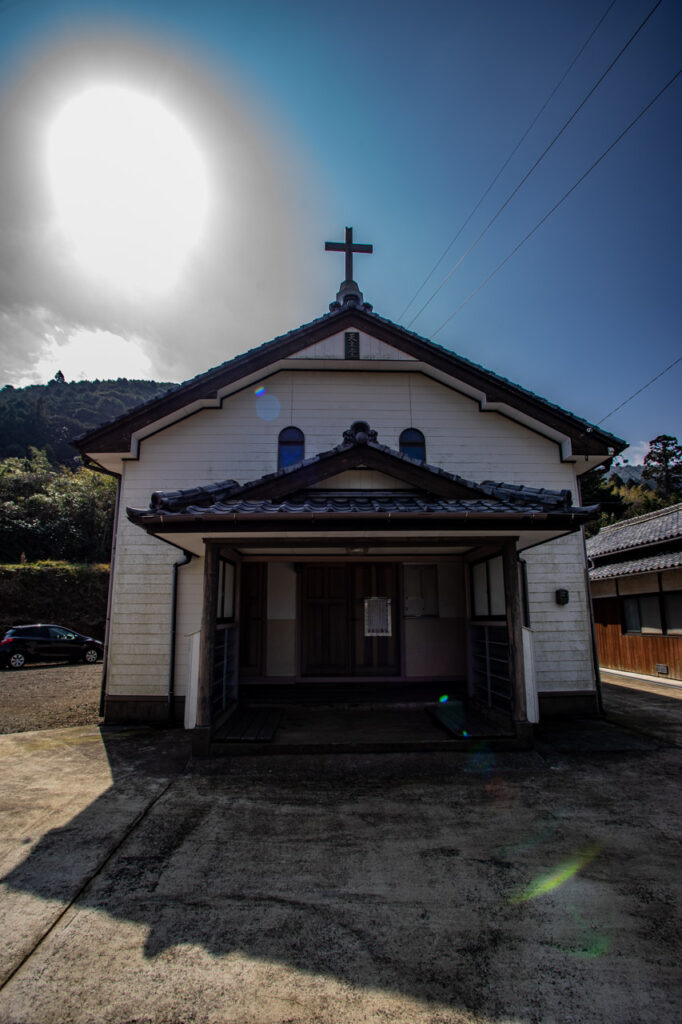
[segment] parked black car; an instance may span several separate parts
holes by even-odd
[[[72,662],[82,661],[92,664],[102,657],[103,647],[101,642],[65,627],[51,624],[37,624],[12,627],[6,632],[4,637],[0,642],[0,666],[19,670],[28,661],[52,661],[58,659],[66,659]]]

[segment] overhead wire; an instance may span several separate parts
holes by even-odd
[[[682,355],[671,363],[612,410],[605,416],[597,422],[596,426],[599,426],[627,404],[668,372],[675,366],[682,361]]]
[[[481,240],[539,165],[588,101],[629,47],[664,0],[657,0],[654,5],[611,62],[540,155],[535,162],[488,222],[481,232],[448,273],[429,298],[410,321],[407,326],[410,328]]]
[[[487,187],[446,248],[424,280],[398,317],[398,322],[402,322],[407,312],[447,255],[461,234],[490,192],[557,92],[587,47],[617,1],[612,0],[583,44],[554,87]]]
[[[467,297],[447,319],[430,336],[435,337],[461,310],[521,248],[577,188],[608,154],[651,108],[682,74],[682,68],[680,68],[616,138],[611,143],[581,176],[507,255]]]

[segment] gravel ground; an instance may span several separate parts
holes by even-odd
[[[5,670],[0,672],[0,733],[12,733],[54,728],[96,724],[100,721],[98,714],[102,668],[102,662],[93,665],[60,663],[51,665],[42,664],[30,665],[19,671]]]

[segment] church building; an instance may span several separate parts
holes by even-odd
[[[322,317],[232,359],[82,437],[75,443],[88,464],[119,477],[103,687],[103,710],[107,723],[174,721],[192,730],[195,750],[209,750],[212,736],[244,702],[434,702],[446,691],[524,743],[540,717],[569,711],[596,712],[599,704],[582,525],[597,514],[580,503],[579,476],[622,450],[626,443],[534,394],[376,314],[353,280],[353,253],[372,249],[355,243],[348,228],[344,242],[326,246],[346,253],[346,275],[335,300]]]

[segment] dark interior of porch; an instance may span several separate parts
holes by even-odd
[[[213,735],[211,741],[211,754],[241,755],[262,754],[380,752],[470,750],[484,747],[492,749],[511,749],[521,745],[511,720],[494,718],[456,696],[425,702],[390,703],[365,699],[361,703],[349,701],[347,692],[343,702],[320,703],[319,689],[317,699],[306,702],[240,701]]]

